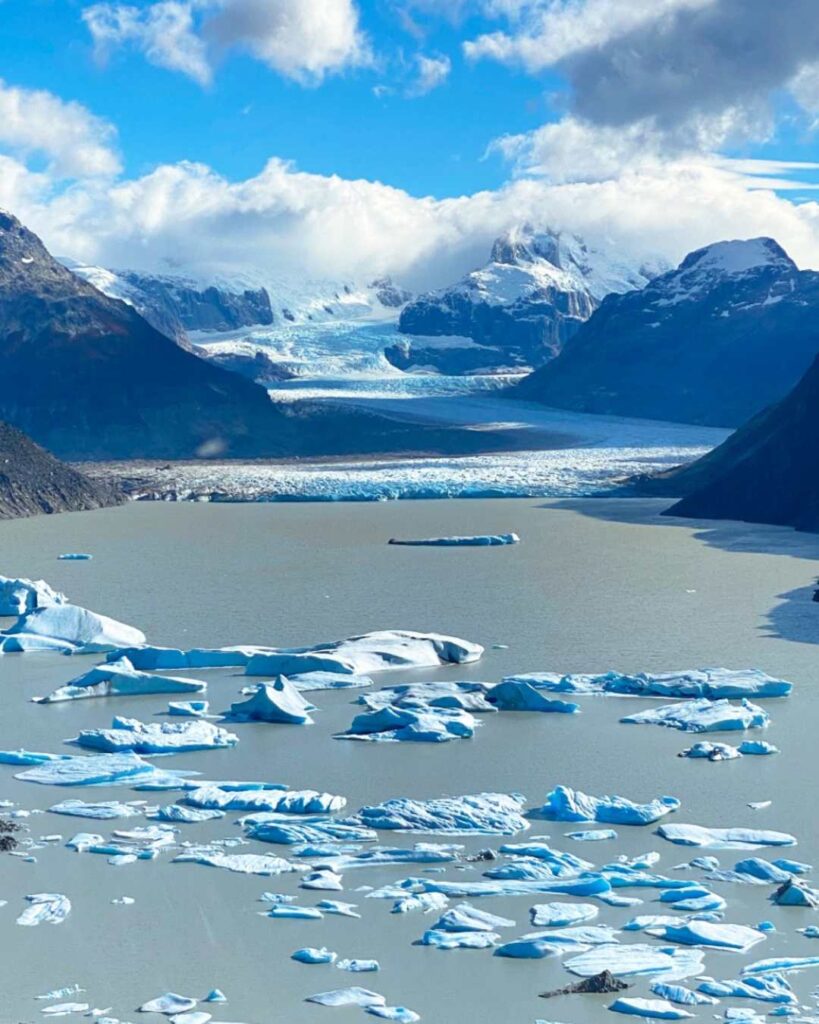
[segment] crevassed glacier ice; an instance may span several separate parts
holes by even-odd
[[[469,681],[447,681],[400,684],[381,688],[374,692],[360,695],[356,703],[364,705],[371,710],[379,710],[388,706],[411,709],[444,708],[458,708],[474,713],[496,712],[497,708],[487,702],[484,696],[491,684]]]
[[[151,674],[136,670],[126,658],[95,667],[44,697],[32,698],[37,703],[55,703],[70,700],[99,697],[150,695],[168,693],[175,694],[203,692],[206,688],[206,683],[197,680]]]
[[[650,724],[674,728],[682,731],[698,733],[767,728],[770,721],[768,712],[743,697],[739,705],[723,699],[713,700],[703,698],[644,710],[621,718],[621,722],[627,724]]]
[[[0,617],[9,616],[21,616],[31,611],[56,604],[66,604],[68,599],[65,595],[55,590],[45,580],[32,580],[25,578],[11,578],[0,575]]]
[[[377,805],[363,807],[347,821],[377,829],[394,830],[411,833],[478,834],[510,835],[528,829],[529,825],[521,812],[526,799],[518,794],[480,793],[480,794],[419,800],[403,797],[389,799]]]
[[[664,796],[641,805],[621,796],[594,797],[562,785],[552,790],[541,807],[529,812],[528,817],[546,820],[573,821],[594,821],[611,824],[634,825],[644,825],[652,823],[679,808],[681,802],[674,797]]]
[[[313,722],[309,712],[315,709],[288,680],[285,676],[279,675],[273,683],[259,685],[253,694],[245,700],[236,702],[231,705],[229,718],[239,721],[256,721],[287,724],[308,724]]]
[[[203,786],[186,793],[181,802],[190,806],[231,811],[260,812],[273,812],[293,814],[325,814],[340,810],[346,805],[346,797],[309,790],[293,791],[282,789],[257,789],[241,790],[225,788],[217,784]]]
[[[693,1014],[663,999],[654,999],[638,997],[619,997],[608,1006],[609,1010],[623,1014],[637,1016],[643,1019],[664,1020],[677,1020],[694,1017]]]
[[[667,823],[659,825],[657,832],[662,838],[679,845],[719,849],[751,849],[763,846],[788,846],[797,844],[795,837],[786,833],[769,830],[736,827],[732,828],[708,828],[703,826],[677,823]]]
[[[469,547],[502,546],[518,544],[521,538],[515,533],[511,533],[490,535],[474,535],[450,536],[420,539],[402,539],[392,538],[387,542],[391,545],[408,546],[457,547]]]
[[[110,651],[120,647],[144,644],[146,637],[140,630],[84,608],[66,603],[39,608],[27,613],[8,631],[9,635],[21,634],[41,636],[67,642],[75,646],[77,653],[98,653]]]
[[[186,807],[179,804],[173,804],[158,807],[154,810],[146,812],[146,817],[150,820],[165,822],[188,824],[211,820],[217,820],[225,817],[225,812],[221,810]]]
[[[109,729],[82,729],[74,741],[78,746],[107,753],[132,752],[139,754],[152,754],[175,753],[234,747],[239,741],[237,736],[209,722],[197,719],[181,722],[144,723],[139,720],[115,716]]]
[[[714,998],[747,998],[776,1004],[793,1005],[797,1003],[797,998],[786,979],[781,974],[773,973],[768,975],[754,976],[743,979],[718,981],[708,978],[700,983],[697,991]]]
[[[458,638],[437,634],[398,630],[369,633],[348,639],[301,648],[271,648],[268,652],[255,654],[248,662],[245,670],[247,675],[279,676],[316,671],[329,671],[343,674],[360,675],[394,669],[429,668],[447,664],[462,664],[477,661],[483,653],[482,646]]]
[[[541,689],[574,694],[606,694],[674,698],[740,699],[746,697],[766,698],[787,697],[792,691],[792,683],[777,679],[757,669],[735,670],[724,668],[705,668],[656,674],[644,673],[629,675],[612,672],[595,675],[580,674],[532,673],[512,676],[507,679],[525,681]]]

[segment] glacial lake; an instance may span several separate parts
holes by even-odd
[[[313,726],[236,725],[239,747],[164,758],[161,766],[200,771],[203,779],[259,779],[344,794],[350,810],[394,796],[430,797],[487,791],[524,793],[535,807],[556,784],[643,801],[667,793],[682,800],[675,822],[774,829],[796,834],[799,846],[778,851],[703,851],[670,845],[647,828],[618,827],[618,840],[583,844],[563,836],[579,826],[537,822],[517,839],[382,835],[383,843],[464,842],[467,852],[545,834],[553,846],[601,864],[657,849],[664,874],[699,853],[716,853],[725,868],[746,856],[787,856],[819,865],[819,822],[815,784],[819,730],[819,606],[810,600],[819,560],[819,537],[748,525],[659,519],[662,501],[600,499],[552,500],[510,499],[348,504],[134,504],[118,509],[0,523],[0,572],[10,576],[43,577],[79,604],[143,628],[151,643],[183,647],[237,644],[306,645],[377,629],[402,628],[449,633],[486,645],[486,656],[474,666],[381,674],[375,686],[440,678],[495,681],[514,672],[656,671],[707,666],[757,667],[797,684],[791,699],[765,702],[773,723],[763,736],[781,748],[780,755],[716,763],[677,758],[698,737],[668,729],[621,725],[617,719],[650,703],[629,698],[581,697],[582,715],[501,714],[484,716],[474,739],[443,744],[369,744],[333,740],[353,719],[357,691],[310,694],[319,709]],[[134,1012],[139,1004],[168,990],[198,997],[219,986],[229,1003],[204,1007],[218,1023],[280,1024],[371,1019],[359,1008],[333,1010],[303,1002],[312,993],[360,984],[415,1010],[430,1024],[533,1024],[537,1019],[577,1024],[607,1021],[610,996],[572,996],[543,1001],[537,993],[575,981],[559,961],[494,958],[488,950],[441,951],[413,945],[438,915],[390,914],[391,900],[367,900],[357,889],[424,873],[419,864],[347,872],[344,893],[304,892],[296,876],[248,877],[194,864],[171,864],[169,856],[119,867],[55,843],[36,851],[36,863],[0,855],[0,990],[1,1024],[47,1020],[36,995],[77,982],[86,992],[76,998],[123,1021],[157,1022],[167,1018]],[[28,702],[91,667],[92,658],[32,654],[0,656],[0,748],[71,752],[62,742],[84,728],[108,726],[114,714],[162,722],[167,696],[99,699],[42,707]],[[763,957],[819,955],[819,944],[796,931],[819,920],[815,911],[770,905],[772,886],[714,885],[728,901],[725,921],[752,924],[771,919],[778,930],[747,954],[707,951],[704,974],[736,979],[743,964]],[[68,798],[174,801],[175,794],[138,794],[124,786],[76,791],[15,781],[13,767],[0,765],[0,797],[32,811]],[[265,890],[294,894],[307,906],[326,896],[358,903],[361,920],[330,916],[318,921],[271,920],[259,915]],[[445,549],[388,547],[389,537],[518,531],[523,543],[509,548]],[[25,893],[64,892],[74,909],[60,926],[18,927]],[[289,960],[302,946],[328,946],[341,956],[378,958],[381,973],[357,975]],[[133,827],[146,821],[100,822],[43,813],[26,819],[32,837]],[[516,920],[503,940],[530,932],[528,907],[553,898],[524,896],[474,901],[481,908]],[[228,707],[246,681],[233,670],[184,673],[207,679],[212,711]],[[636,913],[670,913],[653,889],[626,890],[646,901],[638,908],[601,908],[596,923],[619,926]],[[180,826],[183,839],[196,841],[242,834],[230,813],[222,821]],[[788,975],[800,999],[807,1002],[819,979],[819,969]],[[726,998],[720,1007],[694,1008],[703,1022],[732,1005],[770,1006]],[[479,880],[480,863],[441,877]],[[57,561],[67,551],[92,551],[92,562]],[[254,843],[242,849],[287,855],[287,848]],[[649,981],[636,980],[628,996],[649,996]],[[658,942],[637,933],[621,933],[621,942]],[[747,802],[773,800],[766,810],[750,810]],[[123,894],[136,899],[130,907],[111,903]],[[705,737],[736,743],[736,733]]]

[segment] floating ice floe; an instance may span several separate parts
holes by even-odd
[[[93,559],[93,555],[89,553],[77,552],[71,552],[67,553],[58,554],[58,560],[77,561],[84,561]]]
[[[490,684],[472,681],[435,681],[396,685],[382,688],[374,692],[361,695],[356,702],[374,711],[390,706],[412,710],[422,710],[444,708],[459,709],[473,713],[491,713],[499,710],[486,700],[485,694],[491,688]]]
[[[429,946],[442,950],[467,949],[483,949],[491,947],[501,940],[499,934],[491,931],[454,932],[435,929],[429,929],[422,935],[418,945]]]
[[[338,961],[335,966],[339,969],[354,973],[363,973],[376,972],[380,970],[380,965],[378,961],[373,959],[347,958]]]
[[[635,675],[625,675],[613,672],[596,675],[561,675],[553,673],[532,673],[507,677],[511,680],[525,681],[540,689],[575,694],[603,694],[674,698],[738,699],[747,697],[766,698],[786,697],[792,692],[792,683],[772,677],[758,670],[734,670],[723,668],[709,668],[656,674],[642,673]]]
[[[448,903],[448,898],[441,893],[419,893],[400,897],[395,900],[391,913],[404,913],[420,911],[426,914],[443,909]]]
[[[714,743],[707,741],[700,741],[680,752],[677,756],[693,759],[706,759],[713,762],[736,759],[742,756],[738,748],[726,743]]]
[[[598,916],[598,906],[586,903],[545,903],[535,905],[530,908],[530,922],[532,926],[541,927],[563,927],[570,926],[593,919]]]
[[[650,991],[657,996],[670,1002],[685,1005],[715,1005],[719,1000],[700,991],[695,991],[684,986],[658,981],[653,981],[650,986]]]
[[[322,899],[317,905],[317,909],[322,912],[328,914],[353,918],[360,918],[361,916],[356,910],[357,905],[330,899]]]
[[[143,1004],[138,1008],[140,1012],[165,1014],[169,1016],[178,1013],[188,1012],[196,1008],[197,999],[180,995],[175,993],[167,993]]]
[[[285,873],[305,871],[305,867],[282,858],[267,854],[230,854],[206,848],[183,852],[174,857],[173,863],[194,863],[224,869],[236,873],[272,877]]]
[[[517,868],[528,864],[532,861],[536,862],[535,866],[544,870],[537,873],[536,877],[554,876],[559,877],[576,877],[580,872],[593,870],[594,864],[573,854],[553,849],[542,837],[533,837],[528,841],[517,843],[505,843],[500,848],[500,852],[512,856],[515,860],[488,868],[485,875],[491,878],[527,877],[527,873],[519,874]]]
[[[20,653],[47,652],[68,654],[75,653],[76,649],[70,642],[50,637],[33,634],[15,634],[11,635],[0,632],[0,653]]]
[[[83,1013],[91,1009],[90,1004],[86,1003],[71,1002],[67,1003],[57,1004],[43,1008],[42,1013],[50,1018],[72,1015],[78,1013]]]
[[[359,987],[351,987],[344,989],[334,990],[317,994],[307,997],[306,1001],[326,1006],[354,1006],[367,1007],[375,1005],[386,1006],[386,998],[379,994]]]
[[[29,612],[7,631],[7,635],[33,635],[71,644],[77,653],[100,653],[114,650],[120,647],[144,644],[146,638],[140,630],[84,608],[67,603],[38,608]]]
[[[607,1008],[611,1011],[640,1017],[644,1019],[663,1020],[679,1020],[693,1017],[693,1014],[663,999],[654,999],[635,997],[619,997]]]
[[[196,693],[206,690],[206,683],[197,680],[157,675],[136,670],[127,659],[123,658],[113,662],[97,666],[46,696],[33,698],[34,702],[46,704],[86,698],[142,695]]]
[[[779,753],[778,748],[769,742],[758,740],[745,740],[739,746],[739,753],[745,755],[770,755]]]
[[[546,697],[529,683],[521,680],[508,679],[490,688],[485,695],[486,701],[501,711],[521,711],[574,714],[580,712],[580,706],[574,703]]]
[[[191,700],[187,701],[173,701],[168,703],[168,714],[172,716],[181,717],[193,717],[197,718],[207,715],[209,708],[209,702],[205,700]]]
[[[73,742],[84,748],[110,753],[130,751],[139,754],[152,754],[175,753],[234,747],[239,741],[236,735],[207,721],[193,720],[182,722],[143,723],[139,720],[115,716],[111,728],[81,730]]]
[[[714,700],[704,698],[644,710],[621,718],[621,722],[627,724],[650,724],[674,728],[682,731],[698,733],[743,730],[755,728],[767,728],[770,720],[766,711],[744,698],[738,705],[724,699]]]
[[[327,814],[343,809],[346,804],[346,797],[311,790],[291,791],[282,788],[261,789],[252,786],[247,789],[241,789],[241,783],[229,789],[223,784],[212,784],[199,787],[186,793],[181,802],[189,806],[230,811],[259,812],[274,812],[292,814]]]
[[[819,891],[796,879],[790,878],[781,884],[771,897],[773,903],[780,906],[797,906],[811,908],[819,907]]]
[[[583,830],[566,833],[566,837],[578,841],[591,842],[613,840],[618,838],[617,831],[610,829],[603,830]]]
[[[128,659],[134,667],[141,670],[198,669],[245,667],[248,662],[261,648],[254,646],[238,646],[218,648],[196,648],[188,650],[163,647],[141,643],[137,646],[120,647],[108,654],[108,662],[124,657]]]
[[[698,992],[714,998],[745,998],[777,1004],[792,1005],[797,1004],[797,999],[786,979],[779,974],[773,973],[768,975],[737,980],[718,981],[711,979],[705,979],[698,985]]]
[[[800,970],[819,966],[819,957],[780,957],[770,958],[754,962],[743,967],[741,972],[743,976],[751,976],[776,974],[793,970]]]
[[[54,893],[40,893],[24,896],[30,905],[23,911],[17,919],[17,924],[25,926],[36,926],[43,923],[60,924],[67,918],[71,910],[71,902],[65,895]]]
[[[135,817],[145,812],[144,802],[132,803],[125,803],[118,801],[107,801],[91,803],[80,800],[66,800],[49,807],[50,812],[68,816],[104,820]]]
[[[509,835],[528,829],[529,825],[521,813],[526,799],[518,794],[483,793],[457,797],[444,797],[427,800],[417,800],[402,797],[389,799],[380,804],[361,808],[348,822],[382,830],[394,830],[411,833],[441,833],[454,835],[477,834],[490,834]]]
[[[275,919],[315,920],[323,918],[323,913],[321,909],[317,907],[305,907],[287,904],[274,905],[269,911],[262,913],[262,916]]]
[[[412,1010],[401,1006],[383,1006],[374,1004],[365,1007],[365,1012],[369,1015],[382,1019],[398,1022],[398,1024],[415,1024],[422,1019],[419,1014]]]
[[[402,539],[392,538],[387,542],[391,545],[410,546],[455,547],[472,547],[501,546],[512,545],[520,543],[520,537],[515,533],[506,533],[508,534],[450,536],[433,538],[417,539]]]
[[[328,868],[321,868],[304,875],[300,883],[300,887],[309,890],[336,891],[340,891],[344,889],[342,878],[340,874]]]
[[[163,822],[188,824],[199,823],[204,821],[221,819],[225,816],[225,812],[220,810],[189,807],[178,804],[172,804],[159,807],[146,813],[146,817],[150,820],[155,820]]]
[[[304,844],[314,846],[330,842],[355,843],[376,841],[378,835],[374,830],[358,826],[347,825],[332,821],[318,821],[314,823],[304,824],[279,820],[266,820],[263,814],[243,819],[242,823],[245,827],[249,838],[267,842],[288,845]]]
[[[703,952],[695,948],[660,947],[639,944],[629,945],[597,946],[564,962],[564,966],[573,974],[583,977],[592,977],[607,970],[616,977],[636,975],[658,976],[665,980],[677,980],[702,973]]]
[[[168,779],[173,780],[178,786],[184,773],[161,771],[134,753],[123,753],[94,756],[77,756],[55,757],[49,754],[49,760],[33,762],[34,766],[15,775],[17,779],[41,784],[64,786],[103,786],[119,784],[133,785],[150,783]]]
[[[549,942],[548,937],[537,937],[535,938],[514,940],[497,947],[494,951],[495,956],[514,959],[541,959],[549,957],[562,955],[566,951],[566,947]],[[581,946],[580,949],[587,948]]]
[[[698,920],[692,920],[682,925],[662,925],[646,929],[646,933],[658,938],[684,945],[725,949],[745,952],[757,943],[765,939],[764,933],[748,926]]]
[[[679,808],[681,802],[674,797],[664,796],[645,804],[639,804],[619,796],[594,797],[565,786],[558,786],[548,794],[542,806],[528,813],[527,817],[545,820],[574,821],[596,821],[602,823],[629,825],[649,825]]]
[[[319,948],[311,947],[306,947],[297,950],[291,955],[291,959],[298,962],[311,965],[324,964],[330,964],[335,962],[337,957],[336,953],[324,947]]]
[[[313,722],[309,712],[315,710],[314,706],[307,702],[285,676],[280,676],[271,684],[260,684],[246,700],[235,702],[231,705],[229,718],[239,721],[254,721],[289,724],[308,724]]]
[[[456,708],[430,708],[415,710],[388,706],[381,709],[356,715],[347,732],[337,734],[336,738],[358,740],[404,742],[445,742],[458,738],[471,738],[478,723],[470,713]]]
[[[9,616],[21,616],[37,609],[67,603],[67,596],[53,589],[45,580],[32,580],[25,578],[11,578],[0,575],[0,617]]]
[[[668,823],[659,825],[657,832],[662,838],[679,845],[719,849],[750,849],[766,846],[788,846],[796,844],[796,839],[791,835],[777,831],[742,828],[707,828],[702,826],[678,823]]]
[[[425,891],[441,893],[451,898],[474,898],[494,896],[557,894],[577,897],[596,896],[609,893],[612,887],[610,882],[599,873],[587,873],[574,878],[552,878],[532,880],[522,879],[494,880],[466,882],[428,880],[424,882]]]
[[[452,932],[494,931],[499,928],[505,928],[514,927],[515,922],[507,918],[500,917],[473,907],[467,903],[463,903],[446,911],[432,927],[437,930]]]
[[[358,675],[395,669],[430,668],[446,664],[462,664],[478,661],[484,649],[478,644],[439,634],[408,631],[382,631],[370,633],[344,640],[302,648],[272,648],[265,652],[256,653],[248,662],[245,670],[247,675],[279,676],[316,671],[327,671],[353,675]]]

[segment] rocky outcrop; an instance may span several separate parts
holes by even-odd
[[[521,382],[519,396],[570,410],[734,427],[785,395],[807,369],[819,349],[819,273],[800,270],[772,238],[719,242],[689,254],[677,269],[655,278],[643,290],[607,297],[589,320],[579,328],[558,358]]]

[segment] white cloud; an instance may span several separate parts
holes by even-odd
[[[359,25],[358,10],[353,0],[159,0],[142,7],[118,3],[97,3],[85,9],[82,16],[92,34],[97,52],[104,58],[120,46],[134,45],[153,64],[183,73],[204,86],[212,80],[214,55],[233,49],[245,51],[280,74],[303,84],[317,84],[327,75],[368,63],[371,59],[368,42]]]
[[[32,90],[10,86],[0,79],[0,147],[25,157],[31,154],[45,155],[55,175],[68,177],[79,176],[110,175],[118,172],[120,165],[114,146],[116,132],[112,125],[95,116],[79,103],[63,100],[45,90]]]
[[[451,61],[446,55],[434,56],[419,54],[416,59],[417,74],[415,80],[407,89],[407,96],[416,97],[425,95],[443,84],[451,72]]]

